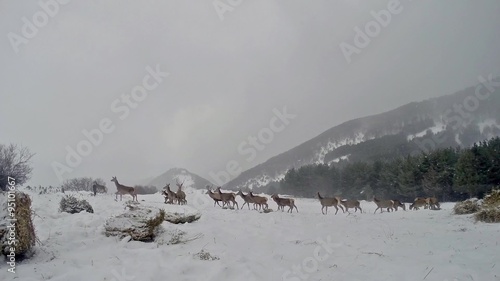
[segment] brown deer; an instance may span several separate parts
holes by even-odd
[[[382,213],[384,208],[386,208],[389,213],[393,208],[394,204],[394,201],[392,200],[380,200],[375,197],[373,197],[373,200],[377,207],[374,212],[374,215],[378,209],[380,209],[380,213]]]
[[[334,206],[333,207],[336,209],[335,216],[338,212],[338,208],[339,202],[337,198],[325,198],[321,196],[319,192],[318,191],[317,195],[321,205],[322,205],[322,210],[321,208],[322,214],[326,215],[327,213],[328,207]],[[325,207],[326,209],[326,214],[324,211]]]
[[[236,194],[239,195],[244,201],[244,202],[241,208],[242,209],[246,203],[247,204],[249,211],[250,209],[250,205],[248,204],[253,203],[254,203],[254,202],[250,196],[250,194],[245,195],[240,189],[239,192]]]
[[[170,183],[167,183],[165,187],[164,188],[164,195],[166,192],[167,198],[168,196],[168,201],[165,203],[171,204],[175,204],[175,203],[177,200],[178,202],[176,193],[173,192],[170,188]]]
[[[111,181],[114,182],[117,188],[117,191],[115,200],[117,200],[118,194],[120,194],[120,201],[122,201],[122,195],[125,194],[130,194],[133,198],[132,202],[135,199],[138,203],[137,195],[134,187],[125,186],[120,184],[115,176],[113,177],[112,177]]]
[[[406,205],[400,201],[398,200],[391,200],[394,202],[393,207],[395,210],[396,212],[400,206],[402,209],[406,211]]]
[[[208,185],[206,186],[207,190],[206,194],[208,194],[210,198],[212,198],[214,201],[214,208],[216,203],[219,207],[221,205],[218,203],[222,201],[220,195],[217,193],[212,192],[212,191]],[[225,204],[224,201],[222,206],[223,208]]]
[[[239,209],[239,206],[235,199],[236,197],[237,196],[233,193],[225,193],[221,192],[221,186],[217,187],[216,191],[220,196],[221,201],[223,202],[223,207],[226,203],[229,208],[229,202],[232,202],[233,204],[233,209],[236,204],[237,209]]]
[[[254,205],[254,209],[256,209],[256,206],[259,206],[259,210],[261,210],[261,208],[265,210],[268,209],[268,203],[267,205],[268,198],[261,196],[257,196],[252,194],[254,193],[250,192],[249,193],[250,198],[253,200]]]
[[[410,210],[415,209],[413,210],[417,210],[421,207],[427,208],[428,204],[428,202],[427,198],[421,198],[417,197],[414,201],[413,204],[410,205]]]
[[[176,179],[176,184],[178,187],[178,191],[177,189],[176,195],[178,203],[179,204],[183,204],[181,205],[187,204],[186,195],[184,191],[182,191],[182,188],[184,181],[181,183],[179,183]]]
[[[284,206],[289,206],[289,211],[288,209],[287,214],[288,212],[292,213],[294,208],[299,212],[297,207],[294,202],[294,199],[288,198],[281,198],[277,195],[279,194],[274,194],[270,197],[277,203],[278,207],[278,209],[282,209],[283,212],[284,210]]]
[[[429,197],[431,198],[427,198],[427,203],[430,209],[433,210],[440,210],[440,205],[438,199],[435,197]]]
[[[346,212],[347,211],[348,213],[348,209],[351,208],[355,208],[355,212],[356,212],[358,208],[362,214],[362,210],[360,206],[360,202],[357,200],[343,200],[339,202],[344,206]]]
[[[98,195],[96,194],[99,193],[106,193],[107,191],[107,190],[106,186],[98,184],[96,180],[95,182],[94,180],[92,188],[94,196]]]

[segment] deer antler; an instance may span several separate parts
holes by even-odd
[[[181,182],[183,183],[179,183],[178,179],[176,179],[176,184],[180,189],[182,187],[185,180],[185,179]]]

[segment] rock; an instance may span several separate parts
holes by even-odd
[[[85,211],[89,213],[93,213],[94,212],[92,206],[85,200],[79,200],[75,197],[71,195],[67,195],[61,199],[60,204],[59,211],[62,212],[66,212],[71,214],[80,213],[81,211]]]
[[[149,202],[148,205],[156,207],[165,210],[165,221],[175,224],[190,223],[195,221],[201,218],[201,212],[196,209],[187,205],[165,204],[161,204]]]
[[[165,211],[158,208],[143,206],[134,206],[134,208],[122,214],[107,220],[104,226],[106,236],[118,236],[122,238],[129,236],[134,240],[138,241],[149,242],[153,241],[158,231],[158,227],[162,224],[165,218]]]
[[[191,214],[173,213],[167,212],[165,215],[165,221],[176,224],[187,223],[189,223],[193,222],[197,220],[201,217],[201,213]]]
[[[22,192],[10,192],[0,193],[0,244],[2,254],[6,256],[8,261],[10,256],[14,256],[16,260],[19,260],[31,257],[34,252],[34,248],[36,240],[35,229],[32,221],[31,200],[29,196]],[[15,227],[8,227],[14,223]],[[13,222],[12,219],[18,220]],[[16,241],[15,244],[11,241]]]

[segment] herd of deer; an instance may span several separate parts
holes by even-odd
[[[211,187],[207,186],[206,194],[214,200],[214,208],[216,204],[222,207],[240,208],[236,200],[236,196],[240,196],[244,202],[240,209],[247,205],[249,210],[251,203],[255,210],[267,210],[269,207],[267,202],[269,198],[255,195],[251,192],[244,194],[241,190],[237,193],[230,192],[226,193],[221,191],[221,187],[217,187],[214,192]],[[352,208],[357,212],[358,208],[362,214],[359,200],[345,200],[339,197],[326,198],[321,196],[318,191],[317,195],[322,207],[321,211],[325,216],[328,211],[328,207],[334,207],[336,210],[335,214],[338,214],[339,207],[344,213]],[[180,183],[176,180],[176,184],[178,188],[177,192],[173,192],[170,188],[170,184],[167,183],[162,192],[166,204],[177,204],[182,205],[187,204],[186,195],[182,189],[184,182]],[[375,214],[379,209],[382,214],[384,208],[388,211],[397,211],[399,207],[406,211],[406,205],[398,200],[380,200],[373,196],[373,200],[377,207],[374,212]],[[436,197],[427,198],[417,197],[409,207],[410,210],[417,210],[422,207],[426,209],[439,210],[440,205]],[[275,201],[278,206],[278,210],[284,211],[285,206],[289,207],[288,212],[292,213],[294,208],[299,212],[293,198],[280,198],[278,194],[274,194],[270,197]],[[115,183],[117,189],[115,201],[120,194],[120,202],[123,194],[131,194],[133,201],[137,201],[137,194],[134,187],[125,186],[119,183],[116,177],[112,177],[111,181]],[[219,203],[222,202],[222,206]]]
[[[359,201],[355,200],[343,200],[339,197],[327,198],[322,197],[318,191],[318,198],[322,206],[322,212],[323,214],[327,214],[328,207],[333,207],[337,210],[335,214],[337,214],[339,206],[343,212],[348,211],[349,208],[355,208],[355,213],[358,209],[362,212]],[[374,215],[379,209],[382,214],[384,208],[389,212],[392,211],[397,211],[400,206],[403,210],[407,210],[405,204],[398,200],[380,200],[373,196],[373,201],[377,206],[374,212]],[[417,210],[421,207],[424,207],[425,209],[440,210],[440,205],[437,198],[434,197],[426,198],[417,197],[414,201],[409,207],[410,211],[411,209]],[[326,213],[323,210],[326,209]]]

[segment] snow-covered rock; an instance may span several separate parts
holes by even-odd
[[[153,241],[157,233],[158,227],[163,223],[165,215],[164,210],[147,206],[134,205],[130,204],[130,209],[126,212],[117,216],[108,219],[105,223],[104,227],[106,236],[118,236],[122,238],[129,236],[134,240],[139,241]]]

